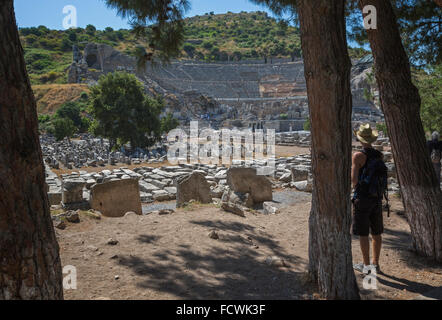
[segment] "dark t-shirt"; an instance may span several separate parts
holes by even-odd
[[[355,199],[357,199],[366,198],[365,191],[360,187],[359,181],[361,181],[363,172],[366,167],[368,163],[369,159],[378,158],[382,159],[383,158],[383,154],[379,151],[374,149],[375,148],[365,148],[361,151],[366,155],[366,160],[364,166],[363,166],[359,169],[358,178],[358,184],[355,189],[354,198]]]
[[[430,140],[432,141],[427,141],[427,147],[430,154],[434,150],[432,149],[440,150],[438,151],[442,152],[442,141],[438,141]]]
[[[363,171],[367,165],[369,159],[374,158],[381,158],[381,160],[383,156],[381,152],[372,148],[364,148],[362,152],[363,153],[366,155],[366,161],[364,165],[360,168],[358,177],[358,181],[360,181],[361,177]]]

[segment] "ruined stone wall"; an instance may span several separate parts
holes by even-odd
[[[236,119],[249,120],[264,119],[269,121],[279,119],[280,114],[291,119],[306,119],[308,115],[308,106],[303,61],[299,60],[293,62],[281,61],[266,64],[262,61],[219,63],[211,63],[192,61],[175,61],[168,65],[148,65],[144,71],[137,70],[135,58],[126,55],[115,50],[109,46],[101,44],[88,44],[81,58],[74,62],[69,71],[69,81],[74,82],[80,82],[93,84],[101,74],[116,71],[125,71],[133,73],[145,84],[146,91],[155,94],[160,94],[166,97],[167,111],[172,113],[182,121],[188,121],[192,119],[207,118],[220,123],[232,116]],[[367,86],[366,76],[372,64],[365,62],[354,65],[352,72],[352,80],[353,104],[358,113],[369,115],[373,113],[379,113],[372,103],[365,101],[363,93]]]
[[[249,98],[280,97],[291,96],[287,94],[282,94],[274,89],[279,86],[281,89],[285,86],[290,89],[280,90],[288,93],[292,91],[297,93],[297,95],[305,95],[306,90],[304,76],[303,65],[301,61],[296,62],[268,64],[250,63],[234,63],[226,64],[195,62],[174,62],[170,65],[166,66],[148,67],[146,72],[157,82],[162,86],[176,92],[183,92],[189,90],[195,90],[216,98]]]

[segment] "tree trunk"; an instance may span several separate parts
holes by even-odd
[[[377,29],[367,30],[368,35],[374,59],[376,79],[379,87],[381,106],[384,113],[390,139],[403,201],[407,218],[410,226],[414,249],[420,254],[442,262],[442,194],[426,146],[425,135],[420,116],[420,97],[417,88],[412,84],[409,61],[402,44],[394,12],[390,2],[383,0],[361,0],[359,4],[361,8],[367,5],[375,6],[377,13]]]
[[[5,0],[0,3],[0,45],[2,52],[0,59],[0,127],[1,131],[0,156],[0,262],[0,299],[63,299],[61,265],[59,255],[59,250],[50,216],[45,184],[45,175],[37,129],[37,120],[36,105],[27,74],[15,19],[12,0]]]
[[[351,64],[347,50],[344,8],[345,0],[300,0],[298,5],[301,33],[302,48],[304,55],[305,72],[311,121],[313,186],[312,207],[309,224],[309,273],[318,283],[320,291],[326,299],[359,299],[359,293],[352,265],[351,240],[350,230],[351,222],[350,182],[351,152],[351,121],[352,99],[350,88],[350,76]]]

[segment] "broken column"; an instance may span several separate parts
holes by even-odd
[[[75,210],[79,209],[84,210],[89,210],[89,203],[83,199],[83,189],[86,184],[86,180],[78,178],[80,179],[72,179],[64,180],[62,186],[62,208],[69,210]]]

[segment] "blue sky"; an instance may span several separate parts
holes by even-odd
[[[51,29],[63,29],[63,20],[65,16],[62,11],[66,5],[72,5],[76,7],[77,11],[78,26],[83,28],[88,24],[92,24],[99,29],[103,29],[109,26],[115,29],[124,28],[129,28],[126,21],[116,16],[116,12],[106,7],[104,0],[15,0],[14,3],[17,22],[20,27],[27,27],[44,25]],[[202,15],[207,12],[224,13],[228,11],[234,12],[247,11],[267,11],[265,7],[259,6],[252,3],[248,0],[190,0],[192,8],[187,12],[186,16]]]

